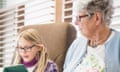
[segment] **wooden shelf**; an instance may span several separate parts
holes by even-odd
[[[64,14],[63,17],[64,22],[68,22],[71,23],[72,21],[72,0],[64,0],[64,4],[63,13]]]
[[[64,3],[65,5],[70,4],[72,4],[72,0],[68,0],[70,1],[67,1]]]
[[[64,9],[65,12],[70,11],[72,11],[72,8],[71,8]]]
[[[70,16],[65,16],[64,19],[67,19],[72,18],[72,15],[68,15]]]

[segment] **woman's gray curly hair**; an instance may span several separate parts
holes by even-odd
[[[89,14],[93,13],[98,12],[102,13],[103,17],[103,22],[108,25],[110,24],[112,15],[113,13],[113,4],[112,6],[113,0],[73,0],[73,12],[75,13],[79,13],[81,11],[85,11]]]

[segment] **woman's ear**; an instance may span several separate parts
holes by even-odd
[[[102,14],[100,12],[96,12],[95,14],[96,18],[96,24],[97,26],[102,23]]]

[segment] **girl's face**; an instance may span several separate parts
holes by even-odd
[[[39,55],[39,51],[42,49],[31,42],[28,41],[23,38],[20,38],[18,44],[19,48],[18,46],[18,52],[20,56],[25,62],[29,62],[33,60],[37,55],[38,53]]]

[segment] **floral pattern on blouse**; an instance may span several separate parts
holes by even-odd
[[[45,70],[45,72],[58,72],[58,68],[56,63],[50,60],[49,59],[47,66]]]
[[[90,52],[88,53],[87,54],[85,58],[84,57],[82,63],[80,64],[79,65],[76,69],[75,72],[105,72],[105,67],[104,60],[103,62],[101,58],[100,60],[100,57],[95,54],[91,52],[90,54]]]

